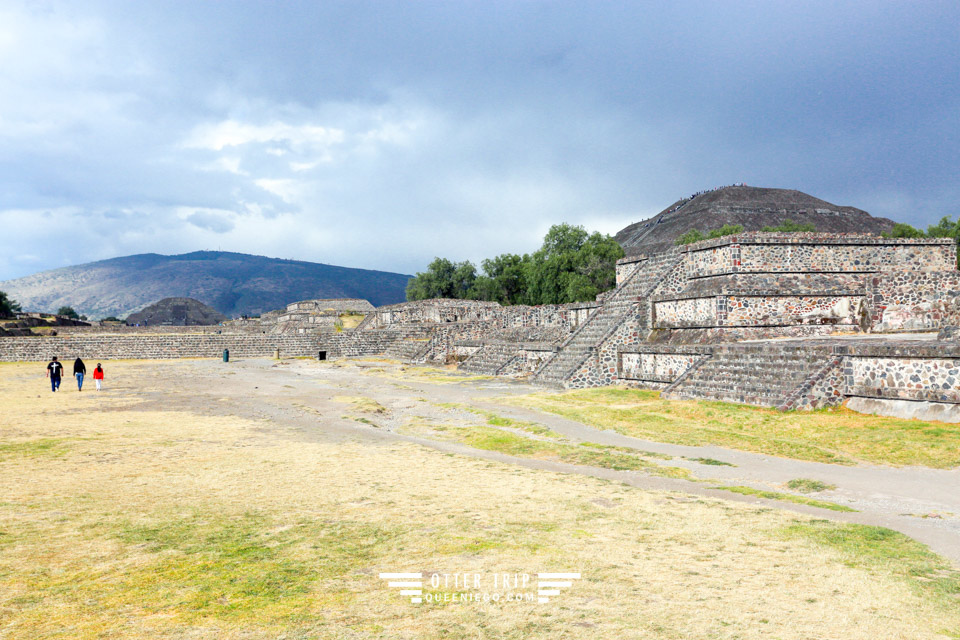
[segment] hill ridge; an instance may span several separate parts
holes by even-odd
[[[812,223],[818,231],[833,233],[881,233],[893,228],[895,221],[872,216],[867,212],[856,207],[836,205],[798,190],[734,185],[701,192],[676,201],[657,214],[627,226],[616,234],[615,238],[628,255],[659,253],[671,249],[677,237],[693,229],[704,231],[728,225],[742,225],[746,231],[758,231],[767,226],[776,226],[789,219],[801,224]]]
[[[228,316],[255,315],[279,308],[299,300],[321,298],[363,298],[378,306],[405,301],[405,288],[410,276],[405,274],[234,252],[200,250],[182,254],[141,253],[57,268],[0,283],[1,288],[28,310],[49,311],[65,305],[93,318],[109,316],[125,316],[161,299],[172,297],[194,298]]]

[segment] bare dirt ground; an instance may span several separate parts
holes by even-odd
[[[958,561],[957,471],[867,466],[847,467],[801,462],[710,447],[682,447],[642,441],[504,403],[497,398],[530,393],[528,386],[382,362],[238,361],[109,362],[105,392],[77,392],[69,379],[52,395],[37,364],[0,365],[0,638],[76,637],[395,638],[960,638],[960,619],[954,572],[920,547],[875,529],[845,529],[827,520],[882,525],[903,531]],[[382,571],[481,575],[486,589],[496,573],[579,572],[584,578],[548,602],[411,602],[377,577]],[[822,480],[838,487],[819,496],[859,510],[848,513],[716,491],[701,479],[773,488],[796,476]],[[453,585],[426,586],[431,598],[465,591]],[[736,467],[694,462],[693,457],[731,463]]]
[[[317,414],[328,418],[323,431],[310,431],[316,438],[344,433],[359,438],[411,441],[434,448],[541,469],[582,474],[624,482],[641,488],[680,490],[701,495],[763,504],[836,520],[889,527],[924,542],[960,566],[960,469],[946,470],[915,467],[896,468],[871,465],[845,466],[808,462],[714,447],[695,447],[664,444],[603,431],[564,418],[498,402],[499,397],[531,393],[531,386],[497,379],[466,376],[454,384],[456,374],[450,371],[444,385],[429,382],[436,377],[404,373],[411,368],[384,361],[358,361],[322,366],[309,361],[295,360],[276,366],[272,363],[270,380],[258,373],[264,362],[234,363],[229,384],[188,396],[189,410],[196,411],[209,404],[209,395],[235,399],[228,408],[221,404],[220,410],[250,417],[269,417],[291,423],[300,420],[315,421]],[[793,478],[811,478],[836,487],[817,496],[856,509],[857,513],[842,513],[715,490],[705,483],[632,471],[628,472],[506,455],[408,434],[402,427],[412,417],[451,422],[466,417],[439,405],[456,404],[495,412],[499,415],[538,423],[577,442],[584,441],[666,454],[671,460],[651,459],[651,464],[688,469],[694,480],[715,480],[722,485],[744,485],[780,491]],[[374,415],[354,411],[344,399],[352,396],[372,399],[388,410]],[[296,396],[298,388],[287,383],[291,379],[309,379],[327,391]],[[222,374],[215,364],[197,361],[198,367]],[[724,466],[695,462],[697,458],[732,463]],[[368,423],[342,417],[348,414],[367,415]],[[260,400],[255,406],[247,403],[253,398]]]

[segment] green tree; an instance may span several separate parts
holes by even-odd
[[[532,255],[525,270],[526,293],[524,302],[528,304],[557,304],[593,300],[599,292],[612,288],[615,283],[615,262],[624,255],[621,247],[609,236],[598,233],[588,234],[583,227],[562,224],[553,226],[546,235],[542,247]]]
[[[56,313],[56,315],[65,317],[73,319],[79,319],[80,317],[78,313],[70,306],[61,306]]]
[[[928,226],[927,232],[927,236],[933,238],[949,237],[954,239],[958,246],[958,268],[960,268],[960,215],[956,221],[951,221],[949,217],[943,217],[937,225]]]
[[[21,311],[21,307],[17,302],[13,300],[4,292],[0,290],[0,317],[5,318],[12,317],[15,312]]]
[[[407,300],[419,300],[435,298],[466,298],[477,277],[475,266],[469,262],[454,263],[447,259],[437,257],[429,264],[426,272],[417,273],[408,283],[406,290]]]
[[[454,263],[444,258],[435,258],[426,271],[417,274],[408,284],[406,292],[408,300],[419,300],[439,297],[462,298],[496,301],[502,304],[551,304],[592,300],[599,293],[613,287],[616,279],[615,270],[616,261],[623,256],[623,250],[611,237],[598,233],[589,234],[583,227],[561,224],[551,228],[545,236],[542,247],[532,255],[504,254],[482,261],[483,274],[479,275],[471,262]]]
[[[892,238],[922,238],[926,237],[925,232],[910,225],[905,223],[896,223],[891,231],[882,234],[883,237]]]
[[[960,215],[956,221],[949,220],[951,219],[945,216],[935,225],[928,226],[926,233],[927,237],[938,238],[948,237],[956,240],[960,240]]]
[[[478,277],[474,285],[474,299],[494,301],[504,304],[518,304],[523,301],[526,289],[526,266],[530,259],[528,255],[520,256],[513,254],[502,254],[491,259],[484,259],[481,263],[484,275]]]

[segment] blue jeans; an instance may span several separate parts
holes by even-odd
[[[80,372],[74,374],[77,380],[78,386],[78,391],[82,391],[82,386],[84,378],[84,373]]]
[[[55,377],[51,376],[50,381],[51,379],[51,383],[52,391],[57,391],[59,387],[61,382],[61,378],[59,377]]]

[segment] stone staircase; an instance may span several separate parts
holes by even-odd
[[[473,373],[489,375],[494,375],[505,365],[517,355],[520,345],[507,343],[486,343],[459,366],[460,370]]]
[[[680,260],[679,256],[669,253],[652,257],[642,264],[621,285],[567,340],[553,357],[546,361],[535,374],[534,381],[553,386],[562,386],[587,358],[591,356],[616,327],[639,310],[646,309],[649,303],[647,298],[673,264]],[[642,313],[640,321],[645,328],[648,314]]]
[[[385,357],[398,360],[405,362],[409,362],[417,360],[420,353],[428,346],[429,338],[419,337],[404,337],[395,341],[387,347],[384,353]]]
[[[741,343],[716,346],[711,358],[667,388],[662,394],[664,398],[693,398],[723,401],[770,407],[781,407],[787,404],[792,393],[830,362],[833,356],[830,347],[779,345],[775,343]]]

